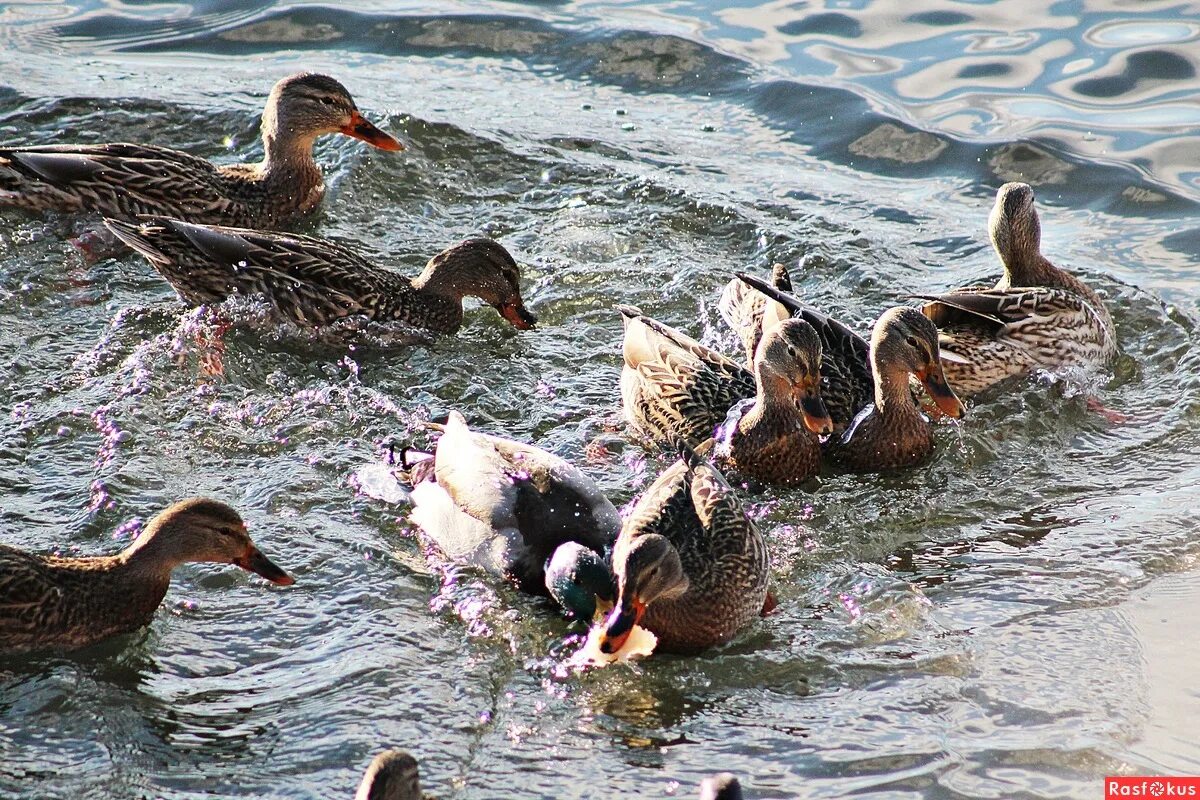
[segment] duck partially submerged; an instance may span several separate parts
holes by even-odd
[[[182,301],[190,305],[217,304],[235,295],[261,297],[269,304],[275,317],[306,328],[322,327],[346,318],[399,323],[439,333],[453,333],[462,326],[464,297],[474,295],[493,307],[516,329],[534,329],[537,318],[525,306],[521,295],[519,266],[504,247],[489,238],[470,239],[445,250],[430,259],[422,273],[413,278],[379,266],[336,242],[294,234],[200,225],[162,217],[150,217],[134,223],[108,219],[104,222],[115,235],[143,256],[173,286]]]
[[[945,381],[936,328],[917,308],[899,307],[888,310],[876,321],[870,344],[846,326],[809,307],[788,294],[753,276],[739,275],[741,279],[783,305],[794,315],[811,323],[822,341],[822,395],[839,436],[831,437],[824,449],[832,461],[847,469],[860,472],[894,469],[918,464],[932,453],[934,441],[930,422],[921,412],[909,388],[909,375],[918,379],[941,412],[956,419],[965,415],[965,407]]]
[[[354,800],[423,800],[420,786],[418,761],[406,751],[395,749],[390,749],[375,756],[365,772],[355,796]]]
[[[790,316],[785,307],[767,297],[736,277],[727,282],[718,303],[718,311],[725,322],[741,339],[746,355],[748,369],[753,370],[755,353],[764,331],[772,327]],[[790,275],[785,265],[777,263],[772,266],[771,283],[781,291],[791,293],[793,289]]]
[[[661,446],[681,440],[697,447],[718,432],[718,456],[741,475],[770,483],[801,483],[819,471],[820,451],[817,434],[829,433],[833,428],[820,394],[821,344],[807,321],[786,319],[763,334],[755,354],[753,375],[734,361],[628,306],[618,306],[625,320],[621,385],[624,413],[631,425]]]
[[[74,650],[148,625],[167,591],[174,568],[185,562],[210,562],[234,564],[280,585],[292,585],[293,579],[264,555],[250,538],[241,517],[226,504],[202,497],[177,502],[153,518],[128,548],[114,556],[72,558],[38,555],[0,544],[0,655],[45,649]]]
[[[547,589],[546,563],[560,546],[574,541],[599,555],[610,549],[622,524],[616,509],[589,477],[568,462],[544,450],[504,438],[471,431],[461,413],[452,410],[431,459],[416,464],[413,472],[412,519],[452,561],[474,565],[513,581],[523,592],[546,595]]]
[[[545,585],[549,594],[571,619],[589,622],[611,610],[616,600],[616,587],[610,566],[599,553],[575,541],[568,541],[557,547],[545,567]]]
[[[658,636],[658,650],[690,654],[730,641],[762,613],[768,597],[768,559],[765,541],[754,522],[749,519],[722,473],[686,446],[682,457],[664,471],[640,497],[624,523],[612,557],[618,584],[618,604],[606,622],[599,649],[608,654],[619,650],[636,624]]]
[[[700,787],[700,800],[743,800],[743,794],[740,783],[737,777],[731,773],[725,772],[702,779]]]
[[[992,287],[965,287],[941,295],[921,296],[929,301],[922,311],[938,326],[947,379],[957,392],[968,397],[1008,378],[1044,369],[1105,364],[1118,354],[1114,323],[1104,303],[1090,286],[1045,258],[1040,251],[1040,224],[1031,187],[1023,183],[1008,183],[1000,187],[988,222],[991,242],[1004,267],[1004,276]]]
[[[364,118],[346,88],[332,77],[303,72],[283,79],[272,88],[262,118],[263,160],[256,164],[216,165],[204,159],[172,149],[145,144],[51,145],[0,148],[0,203],[35,210],[93,212],[108,217],[129,219],[144,214],[166,215],[192,222],[247,227],[275,228],[318,207],[324,195],[324,178],[311,153],[314,140],[322,134],[341,133],[388,151],[403,150],[403,145]]]

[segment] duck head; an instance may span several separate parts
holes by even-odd
[[[816,332],[807,321],[791,317],[766,330],[755,352],[754,367],[759,384],[767,392],[777,397],[788,397],[801,413],[805,426],[818,436],[833,432],[833,424],[820,394],[820,382],[821,344]]]
[[[178,564],[189,562],[209,562],[233,564],[280,585],[291,585],[295,580],[265,556],[251,539],[244,523],[236,511],[224,503],[206,498],[192,498],[174,504],[153,518],[126,552],[129,559],[152,561],[168,571]]]
[[[1009,274],[1010,282],[1014,285],[1026,285],[1027,281],[1021,279],[1020,273],[1027,265],[1032,267],[1040,253],[1040,222],[1034,202],[1034,192],[1028,184],[1010,181],[998,189],[995,202],[989,217],[989,234],[994,248]]]
[[[510,253],[497,242],[486,237],[467,240],[440,253],[430,259],[421,275],[414,279],[413,284],[421,290],[448,297],[458,301],[467,296],[477,297],[494,308],[517,329],[533,329],[538,319],[524,306],[520,289],[520,269]]]
[[[374,758],[365,773],[355,796],[355,800],[422,800],[419,780],[419,766],[417,760],[404,750],[392,749],[381,753]]]
[[[311,148],[312,141],[318,136],[329,133],[340,133],[366,142],[377,148],[389,151],[404,150],[403,144],[364,118],[347,89],[339,82],[328,76],[312,73],[300,73],[282,79],[272,88],[263,114],[262,125],[264,139],[269,151],[284,142],[296,142],[302,147]]]
[[[614,553],[614,570],[617,576],[619,590],[617,606],[607,618],[599,645],[602,652],[609,654],[619,651],[633,629],[641,620],[649,606],[656,601],[675,599],[687,592],[690,582],[684,571],[676,548],[664,537],[658,534],[646,534],[636,538],[628,548],[618,547]]]
[[[611,571],[599,554],[577,542],[571,541],[558,546],[547,563],[545,569],[545,583],[551,597],[556,600],[571,618],[591,621],[599,614],[607,614],[615,605],[616,591]]]
[[[871,356],[877,382],[890,380],[898,387],[908,382],[902,376],[911,374],[917,377],[941,412],[956,419],[965,417],[966,408],[946,381],[940,357],[937,328],[919,309],[911,307],[896,307],[885,312],[876,323],[871,342]],[[881,408],[890,400],[886,397],[879,397],[877,392],[876,405]]]

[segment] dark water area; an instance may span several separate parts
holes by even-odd
[[[525,266],[525,296],[542,325],[519,334],[486,308],[471,310],[461,334],[418,346],[344,345],[246,322],[225,335],[222,376],[211,372],[211,316],[185,308],[146,263],[131,255],[86,266],[66,240],[74,221],[0,208],[0,542],[45,551],[113,553],[130,534],[122,525],[186,495],[211,494],[241,509],[258,543],[298,579],[287,589],[215,565],[184,566],[151,627],[82,654],[0,662],[0,798],[349,798],[370,756],[389,745],[413,750],[429,792],[443,798],[693,797],[700,777],[720,769],[740,774],[752,798],[1101,798],[1104,774],[1200,773],[1197,600],[1200,595],[1200,352],[1197,348],[1200,173],[1200,5],[1174,2],[850,3],[353,3],[0,3],[0,143],[150,141],[225,162],[259,158],[258,117],[272,82],[301,68],[330,73],[347,85],[366,114],[410,145],[403,155],[372,151],[341,137],[316,145],[330,185],[324,208],[303,230],[347,242],[409,274],[446,245],[481,232],[498,238]],[[475,427],[539,444],[583,466],[620,505],[635,497],[663,464],[613,428],[619,412],[620,301],[727,349],[735,342],[715,318],[716,296],[733,271],[791,264],[798,293],[864,331],[881,311],[905,298],[998,275],[985,224],[997,186],[1012,179],[1033,184],[1042,216],[1044,253],[1102,290],[1115,318],[1123,356],[1103,374],[1043,375],[976,401],[963,424],[941,426],[936,460],[899,476],[826,475],[810,488],[747,497],[769,540],[779,610],[729,646],[692,659],[667,656],[578,675],[565,669],[567,627],[547,607],[469,571],[440,567],[376,479],[388,444],[423,437],[418,421],[459,407]],[[1117,425],[1088,409],[1088,396],[1129,417]]]

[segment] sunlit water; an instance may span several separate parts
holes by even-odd
[[[452,798],[691,797],[701,776],[722,768],[742,774],[753,797],[1099,797],[1105,773],[1200,772],[1196,734],[1196,637],[1200,416],[1197,315],[1200,8],[1184,3],[1056,3],[880,2],[747,4],[442,3],[442,10],[381,0],[345,9],[277,3],[0,3],[0,142],[151,140],[221,160],[257,158],[256,118],[271,82],[299,68],[326,71],[345,81],[367,113],[411,144],[405,155],[374,152],[341,137],[317,145],[333,185],[324,211],[305,229],[343,239],[408,272],[450,242],[481,232],[496,236],[526,264],[526,297],[544,324],[519,335],[488,309],[472,310],[462,334],[421,347],[345,347],[242,324],[215,353],[209,316],[181,308],[168,287],[134,256],[85,266],[65,240],[72,221],[0,210],[0,515],[0,540],[45,551],[112,552],[129,539],[127,523],[187,494],[213,494],[241,508],[262,548],[298,578],[284,590],[230,568],[184,567],[150,629],[71,658],[51,656],[0,665],[0,797],[349,797],[371,754],[395,744],[415,751],[430,791]],[[355,473],[418,431],[417,420],[457,407],[478,427],[535,442],[584,465],[620,505],[662,466],[616,432],[619,319],[610,306],[626,301],[711,342],[734,343],[715,323],[714,299],[732,271],[790,262],[800,293],[862,328],[899,299],[996,274],[984,227],[996,185],[1014,178],[1036,185],[1048,255],[1088,276],[1112,303],[1124,355],[1108,375],[1032,381],[974,404],[964,425],[943,429],[935,462],[892,477],[826,476],[811,489],[748,497],[770,540],[779,610],[729,647],[695,658],[658,657],[576,676],[565,668],[567,627],[545,606],[471,573],[431,565],[399,506],[364,496]],[[1117,426],[1087,409],[1086,394],[1130,418]]]

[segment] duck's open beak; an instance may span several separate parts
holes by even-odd
[[[501,304],[497,309],[500,314],[516,328],[520,330],[528,330],[536,328],[537,317],[524,306],[520,301]]]
[[[285,586],[294,584],[294,579],[271,561],[261,551],[252,546],[245,554],[234,562],[237,566],[254,573],[274,583]]]
[[[383,131],[363,117],[356,109],[352,114],[350,122],[340,129],[343,134],[363,141],[377,148],[387,151],[401,151],[405,149],[404,145],[393,137]]]
[[[818,395],[801,395],[799,404],[805,426],[813,433],[819,435],[827,435],[833,432],[833,423],[822,398]]]
[[[613,611],[606,621],[606,627],[599,640],[599,647],[602,653],[609,654],[617,653],[624,645],[633,629],[641,620],[647,608],[646,604],[635,597],[629,603],[623,603]]]
[[[922,383],[931,398],[942,413],[956,419],[960,419],[965,416],[966,410],[964,405],[947,383],[940,363],[934,363],[917,372],[917,376]]]

